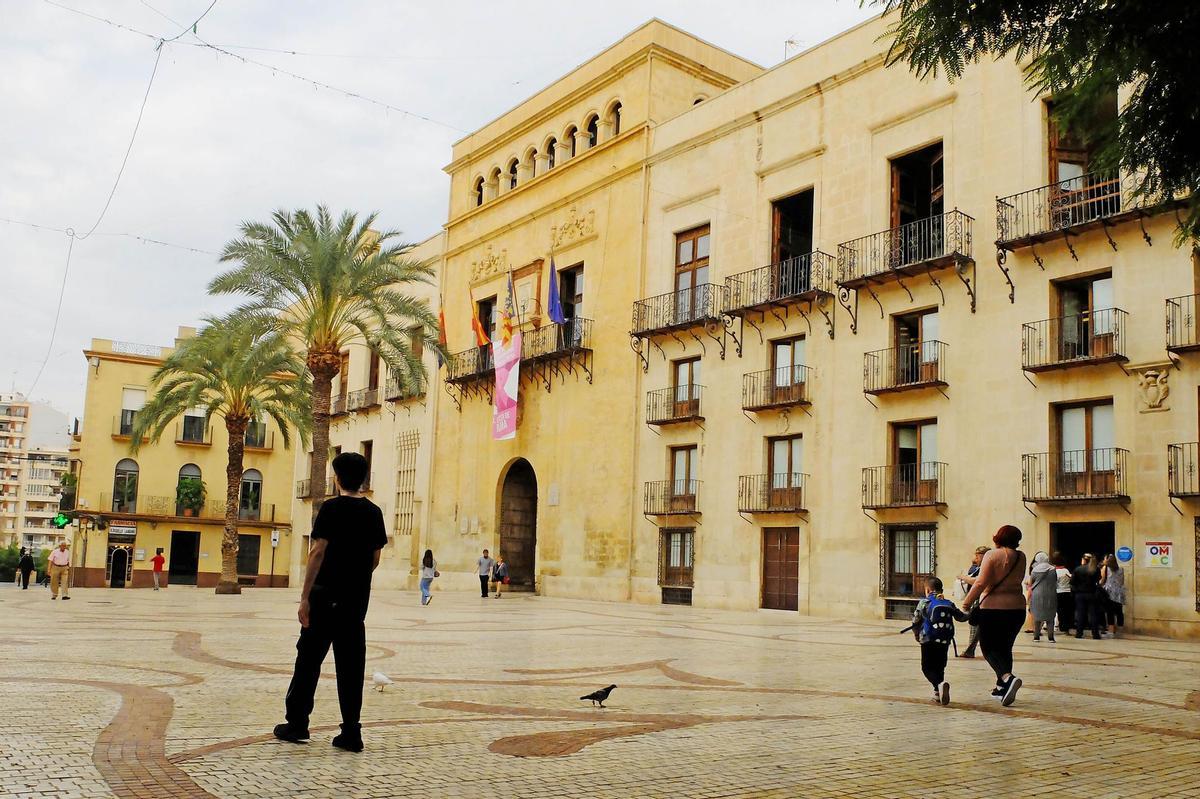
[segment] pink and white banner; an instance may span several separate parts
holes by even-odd
[[[510,341],[507,345],[501,340],[494,339],[492,343],[495,369],[495,381],[493,427],[493,440],[506,440],[514,438],[517,430],[517,413],[519,382],[519,369],[522,347],[522,334],[518,331],[514,331]]]

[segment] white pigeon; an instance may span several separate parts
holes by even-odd
[[[372,678],[373,684],[377,687],[380,692],[383,692],[385,686],[393,684],[393,681],[386,675],[378,671],[373,673]]]

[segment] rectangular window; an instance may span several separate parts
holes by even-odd
[[[891,227],[895,228],[927,218],[942,215],[944,208],[943,147],[941,141],[891,161]],[[921,240],[915,237],[905,242],[906,246],[917,246]],[[920,259],[916,257],[909,257],[906,262]]]
[[[375,349],[369,350],[369,367],[368,384],[367,388],[370,390],[377,390],[379,386],[380,370],[380,355]]]
[[[698,357],[674,362],[672,372],[673,406],[673,418],[686,418],[699,416],[700,387],[699,383],[701,367],[701,362]]]
[[[691,587],[693,583],[694,549],[694,528],[665,528],[660,531],[660,567],[659,582],[662,587]]]
[[[266,439],[267,425],[265,421],[255,420],[248,423],[246,430],[244,439],[246,447],[257,448],[265,448],[266,444]]]
[[[936,419],[912,423],[896,423],[892,425],[893,444],[891,478],[890,482],[891,500],[896,503],[909,503],[935,500],[939,495],[938,489],[939,469],[937,447],[937,424]]]
[[[146,389],[124,388],[122,392],[122,408],[119,420],[118,434],[127,436],[132,433],[136,413],[144,407],[146,400]]]
[[[768,438],[768,458],[772,489],[796,488],[800,486],[800,475],[802,471],[803,440],[800,434],[789,436]]]
[[[881,532],[881,562],[884,566],[880,587],[882,596],[897,597],[920,596],[923,592],[925,579],[934,574],[936,568],[935,545],[936,527],[917,525],[883,525]]]
[[[195,443],[202,443],[205,439],[205,411],[201,408],[192,408],[185,411],[182,422],[180,441]]]
[[[373,460],[373,440],[361,441],[360,450],[367,462],[367,474],[363,484],[360,490],[366,491],[370,488]]]
[[[709,282],[710,227],[705,225],[676,235],[675,254],[675,306],[677,320],[681,322],[696,319],[700,311],[704,310],[708,289],[703,287]]]
[[[773,402],[787,402],[790,394],[797,393],[797,399],[803,396],[802,388],[805,382],[806,346],[805,338],[803,336],[771,341],[772,386],[774,390]]]
[[[698,487],[696,478],[698,463],[698,449],[695,445],[670,448],[671,464],[671,501],[673,510],[685,510],[694,509],[695,497]]]
[[[239,534],[238,539],[237,572],[239,576],[256,577],[259,572],[261,542],[262,536],[258,534]]]
[[[1099,474],[1098,480],[1101,484],[1110,479],[1115,468],[1115,456],[1114,406],[1111,399],[1082,405],[1058,406],[1057,411],[1059,471],[1067,483],[1073,485],[1079,482],[1075,476],[1079,475],[1086,478],[1089,473]]]
[[[1058,360],[1108,356],[1116,352],[1117,338],[1114,286],[1111,274],[1106,273],[1098,275],[1055,283],[1058,312]]]
[[[940,317],[936,310],[893,316],[893,327],[895,354],[894,361],[894,380],[897,385],[937,381],[939,377],[938,363],[939,357],[938,335]]]
[[[418,451],[419,447],[419,431],[411,430],[397,435],[397,483],[395,535],[412,535],[415,531],[415,493]]]
[[[584,280],[584,272],[583,265],[579,265],[559,271],[560,291],[560,300],[564,316],[568,321],[583,316]]]
[[[795,258],[810,254],[813,249],[813,223],[814,191],[810,189],[791,196],[772,202],[772,239],[771,243],[772,263],[781,264]],[[798,291],[787,291],[787,295]]]

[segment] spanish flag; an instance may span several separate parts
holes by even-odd
[[[508,275],[506,290],[506,299],[501,314],[501,327],[503,344],[507,346],[511,343],[514,327],[514,318],[516,315],[514,301],[514,288],[511,270]]]
[[[438,342],[443,352],[447,349],[447,338],[444,314],[444,309],[440,305],[438,319]],[[437,356],[438,364],[439,368],[443,365],[444,361],[440,351]]]
[[[478,306],[472,300],[472,328],[475,334],[477,345],[481,347],[488,345],[490,341],[478,316]]]

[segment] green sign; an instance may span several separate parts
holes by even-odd
[[[60,511],[53,519],[52,524],[58,529],[62,529],[66,527],[70,524],[71,520],[70,516]]]

